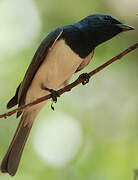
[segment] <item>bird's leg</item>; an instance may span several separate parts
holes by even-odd
[[[56,90],[47,88],[47,87],[42,84],[41,88],[44,90],[45,90],[51,93],[51,97],[54,102],[56,103],[57,101],[57,97],[59,97],[60,96]]]
[[[90,75],[88,73],[84,73],[80,75],[79,78],[84,80],[82,83],[82,85],[84,85],[88,83],[90,78]]]

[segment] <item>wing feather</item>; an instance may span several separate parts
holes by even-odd
[[[9,101],[10,105],[7,107],[10,108],[12,106],[12,107],[17,104],[18,104],[18,106],[24,105],[25,103],[26,94],[29,87],[30,86],[33,79],[35,75],[35,74],[40,66],[47,55],[51,48],[54,44],[60,37],[63,32],[63,28],[57,28],[57,29],[51,32],[42,42],[38,48],[28,68],[23,80],[20,85],[20,86],[16,92],[15,96]],[[18,112],[17,115],[18,118],[20,116],[22,112]],[[11,104],[12,100],[14,100],[12,105]]]

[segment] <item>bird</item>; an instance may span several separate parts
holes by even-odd
[[[35,53],[29,66],[22,81],[18,87],[14,96],[8,103],[7,106],[8,109],[13,107],[16,105],[21,106],[29,103],[43,96],[50,94],[55,102],[58,95],[59,94],[55,94],[60,87],[65,86],[66,82],[71,78],[74,73],[80,71],[88,65],[93,57],[95,48],[102,43],[112,38],[118,34],[125,31],[134,30],[133,27],[122,23],[118,20],[110,15],[102,14],[92,14],[73,24],[63,26],[57,28],[50,33],[42,41],[40,45]],[[21,119],[18,126],[12,141],[3,159],[0,167],[2,173],[7,173],[12,176],[16,174],[26,142],[35,119],[38,114],[47,102],[45,101],[17,113],[17,118],[21,115]],[[88,74],[85,74],[85,79],[88,83]]]

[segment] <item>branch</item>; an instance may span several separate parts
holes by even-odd
[[[124,56],[137,48],[138,48],[138,43],[135,44],[129,47],[125,50],[116,56],[112,58],[108,61],[97,68],[90,72],[89,71],[89,76],[91,77],[102,70],[109,65],[117,60],[121,59]],[[8,112],[1,115],[0,114],[0,118],[7,118],[7,117],[12,115],[13,114],[18,112],[19,111],[23,111],[23,110],[32,106],[38,104],[51,98],[51,94],[47,95],[43,97],[39,98],[32,102],[25,105],[19,107],[13,110]],[[84,82],[84,78],[80,75],[77,80],[76,80],[70,84],[65,87],[58,90],[57,92],[59,95],[59,96],[66,92],[70,91],[72,89],[78,85]]]

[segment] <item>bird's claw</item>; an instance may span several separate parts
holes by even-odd
[[[56,103],[57,101],[57,97],[59,97],[59,96],[58,92],[52,89],[51,88],[49,92],[51,92],[51,96],[52,100]]]
[[[56,104],[57,100],[57,96],[58,98],[60,96],[56,90],[52,89],[50,89],[42,85],[42,89],[50,92],[51,93],[51,97],[54,103],[55,102]]]
[[[84,73],[80,75],[79,78],[82,79],[83,79],[82,85],[84,85],[88,83],[90,78],[90,75],[88,73]]]

